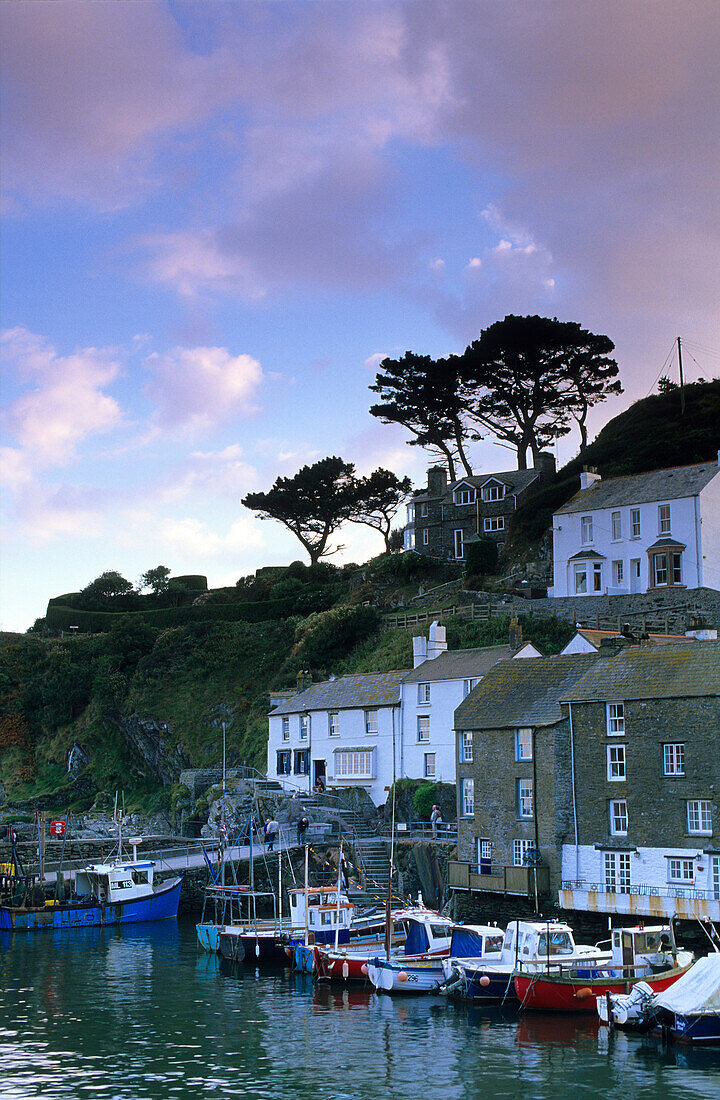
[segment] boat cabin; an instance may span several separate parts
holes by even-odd
[[[658,925],[648,926],[640,924],[630,928],[614,929],[611,936],[612,964],[618,967],[633,967],[634,975],[650,974],[673,967],[674,939],[669,925]]]
[[[546,966],[549,962],[557,964],[568,963],[590,958],[607,961],[610,957],[610,953],[591,946],[576,944],[570,926],[563,922],[553,920],[545,921],[516,921],[509,922],[505,932],[502,950],[502,962],[515,963],[520,967],[541,963]]]
[[[314,941],[320,943],[340,942],[345,943],[349,941],[354,907],[345,894],[336,887],[293,887],[288,890],[290,910],[290,924],[293,929],[305,928],[307,910],[307,928]]]
[[[484,959],[495,962],[501,961],[504,938],[503,930],[496,926],[470,925],[461,925],[454,928],[452,932],[450,947],[450,957],[454,959]]]
[[[455,924],[448,918],[429,910],[409,910],[403,913],[395,914],[395,920],[405,924],[407,931],[404,952],[405,956],[428,955],[446,955],[449,949],[452,934]]]
[[[77,896],[91,898],[102,904],[112,904],[144,898],[153,894],[153,879],[155,863],[151,861],[135,861],[133,862],[91,865],[75,873],[75,892]]]

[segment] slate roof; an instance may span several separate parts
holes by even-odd
[[[566,699],[576,682],[596,664],[602,660],[597,653],[502,661],[490,669],[480,683],[455,710],[455,728],[460,729],[494,729],[512,727],[552,725],[562,717],[560,701]]]
[[[647,643],[654,645],[660,645],[694,643],[696,639],[692,636],[672,634],[649,633],[647,637]],[[604,638],[622,637],[622,633],[618,631],[606,630],[599,630],[587,628],[581,628],[576,632],[591,644],[599,648],[601,643]]]
[[[719,473],[718,462],[710,462],[600,480],[593,483],[586,489],[581,490],[554,514],[574,513],[606,508],[628,506],[696,496]]]
[[[603,657],[561,696],[563,701],[578,702],[668,698],[720,696],[720,641],[696,641],[691,645],[683,644],[625,648],[611,656]]]
[[[330,709],[369,708],[397,705],[400,700],[400,685],[410,671],[406,669],[380,673],[347,675],[339,678],[314,684],[270,712],[272,716]]]
[[[500,660],[510,658],[512,654],[509,645],[496,646],[443,652],[438,657],[424,662],[405,676],[405,682],[418,683],[484,676],[488,670]]]
[[[532,468],[524,470],[513,470],[502,472],[495,472],[476,475],[466,476],[447,484],[441,494],[430,493],[427,488],[413,495],[413,502],[452,497],[454,490],[459,487],[466,484],[478,488],[490,481],[495,480],[505,485],[507,494],[522,491],[539,478],[540,474],[539,470]]]

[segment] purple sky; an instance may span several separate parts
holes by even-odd
[[[461,2],[124,3],[25,1],[1,4],[3,73],[3,627],[23,630],[44,612],[48,597],[82,587],[106,568],[132,579],[158,563],[228,585],[257,566],[303,557],[300,545],[277,525],[259,522],[238,503],[241,496],[330,452],[366,471],[382,464],[423,483],[427,460],[402,434],[367,415],[375,365],[384,355],[460,353],[482,328],[507,314],[536,312],[579,322],[614,339],[626,395],[595,411],[590,431],[653,387],[678,334],[685,340],[687,376],[714,376],[720,359],[720,62],[720,7],[715,1]],[[380,540],[364,527],[348,527],[340,560],[362,560],[380,549]],[[477,469],[509,469],[513,455],[487,441],[474,448]],[[559,461],[572,457],[579,441],[572,435],[559,446]]]

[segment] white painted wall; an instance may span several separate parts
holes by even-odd
[[[454,784],[456,780],[456,752],[454,726],[454,712],[464,698],[462,679],[430,681],[430,704],[419,702],[418,683],[402,684],[401,721],[402,733],[397,774],[411,778],[425,778],[424,761],[425,753],[435,753],[435,772],[434,781]],[[429,717],[430,727],[430,740],[425,742],[418,741],[418,719],[421,715]]]
[[[720,591],[720,476],[716,476],[701,492],[699,496],[701,560],[701,576],[700,585]]]
[[[682,887],[713,893],[712,864],[711,859],[703,850],[708,844],[709,838],[697,836],[697,846],[680,848],[669,845],[663,848],[637,847],[637,853],[632,852],[630,862],[632,886],[643,885],[664,889],[676,887]],[[586,883],[604,883],[604,851],[596,849],[594,845],[579,845],[576,867],[576,850],[573,844],[565,844],[562,850],[562,880],[580,880]],[[694,858],[695,878],[693,882],[680,883],[668,881],[668,860],[670,856],[686,859]]]

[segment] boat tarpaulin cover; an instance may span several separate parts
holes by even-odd
[[[408,921],[409,926],[404,951],[405,955],[415,955],[422,954],[428,951],[429,947],[429,942],[426,930],[423,924],[419,921],[411,919]]]
[[[480,957],[482,954],[483,942],[483,936],[474,931],[470,928],[454,928],[452,935],[450,950],[450,955],[454,958],[463,958]]]
[[[667,989],[656,996],[656,1004],[677,1015],[703,1015],[720,1014],[720,954],[716,953],[699,960],[682,976]]]

